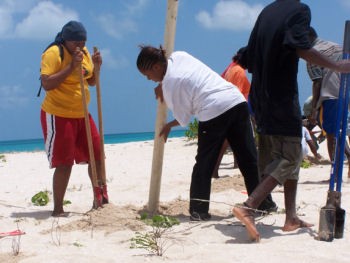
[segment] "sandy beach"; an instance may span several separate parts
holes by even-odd
[[[188,216],[189,188],[192,169],[196,152],[196,144],[183,138],[172,138],[166,143],[165,148],[159,208],[161,214],[177,218],[181,223],[173,227],[169,235],[165,237],[167,251],[161,256],[157,256],[143,249],[130,249],[131,241],[137,232],[146,233],[149,229],[139,218],[148,202],[153,148],[153,141],[106,145],[106,166],[110,203],[99,209],[91,210],[93,198],[86,165],[74,166],[65,199],[72,202],[64,208],[70,215],[64,218],[51,218],[53,204],[51,200],[46,206],[34,206],[31,201],[32,196],[41,191],[49,191],[52,200],[52,174],[44,152],[12,153],[6,154],[0,164],[1,189],[0,196],[0,233],[19,229],[25,232],[21,237],[6,237],[0,239],[0,262],[122,262],[126,263],[143,262],[265,262],[325,262],[349,262],[350,226],[349,220],[350,204],[350,185],[346,176],[348,164],[344,163],[344,172],[342,188],[342,206],[346,211],[344,237],[329,242],[317,241],[320,208],[325,205],[328,187],[330,163],[312,164],[310,168],[301,169],[297,199],[298,215],[304,220],[314,224],[313,228],[286,232],[281,231],[285,219],[282,187],[277,187],[272,194],[279,208],[278,212],[257,219],[257,227],[261,234],[261,243],[250,243],[244,227],[231,213],[232,206],[247,199],[242,178],[238,169],[233,169],[233,161],[232,154],[225,154],[219,171],[220,179],[213,179],[210,209],[212,220],[205,222],[190,222]],[[323,157],[327,157],[326,143],[323,142],[319,151]]]

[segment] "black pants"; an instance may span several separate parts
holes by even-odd
[[[198,131],[198,146],[196,158],[196,162],[193,168],[190,192],[190,212],[195,211],[201,213],[205,213],[209,211],[209,202],[195,200],[197,199],[206,200],[210,200],[211,182],[211,177],[224,139],[228,140],[230,145],[237,160],[238,166],[243,176],[248,194],[251,194],[260,181],[257,166],[257,152],[252,130],[247,103],[245,102],[237,105],[216,118],[203,122],[199,122]]]

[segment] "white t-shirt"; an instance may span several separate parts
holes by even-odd
[[[217,73],[212,70],[202,62],[185,52],[181,51],[176,51],[169,57],[168,62],[167,70],[162,82],[163,96],[168,108],[172,111],[175,118],[183,127],[189,124],[192,114],[200,121],[207,121],[220,115],[238,104],[246,101],[244,97],[236,86],[225,80]]]
[[[308,146],[307,141],[308,141],[312,140],[311,136],[309,132],[306,127],[303,126],[302,129],[302,142],[301,140],[302,148],[303,158],[305,158],[307,156],[308,152]]]

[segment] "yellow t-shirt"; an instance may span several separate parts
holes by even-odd
[[[42,105],[42,110],[53,115],[68,118],[83,118],[84,116],[81,88],[80,85],[80,80],[79,67],[71,73],[57,88],[47,91]],[[72,58],[68,51],[64,48],[64,58],[62,62],[61,60],[58,46],[54,45],[43,53],[41,63],[41,75],[51,75],[58,72],[71,63]],[[93,64],[89,53],[86,47],[84,47],[85,54],[82,62],[84,83],[87,103],[89,103],[90,99],[89,87],[87,81],[87,80],[93,76]]]

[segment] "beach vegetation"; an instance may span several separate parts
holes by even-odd
[[[141,220],[147,225],[151,227],[151,230],[145,233],[136,232],[135,236],[131,240],[131,248],[138,248],[145,249],[150,252],[158,256],[162,256],[169,247],[168,242],[170,237],[169,235],[174,225],[178,225],[181,223],[177,219],[172,217],[160,215],[155,215],[149,219],[147,212],[141,215]]]
[[[196,140],[198,137],[198,121],[196,118],[191,122],[189,123],[188,128],[185,132],[185,138],[186,136],[188,140]]]
[[[73,246],[79,247],[83,247],[83,243],[82,245],[79,241],[75,241],[74,243],[73,241]]]
[[[41,191],[35,194],[31,199],[32,203],[37,206],[44,206],[48,204],[49,200],[49,194],[47,190],[43,191]]]
[[[302,160],[301,167],[302,168],[306,169],[311,167],[311,162],[307,160],[303,159],[305,160]]]
[[[4,154],[0,154],[0,162],[6,162],[6,158]]]
[[[70,200],[64,200],[63,202],[63,206],[64,206],[68,205],[72,203]]]

